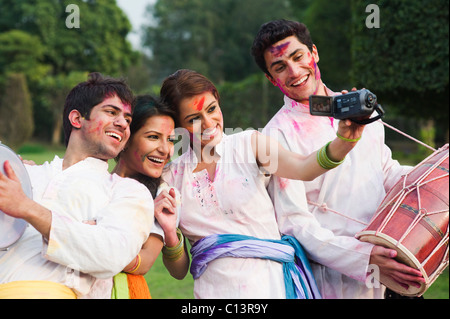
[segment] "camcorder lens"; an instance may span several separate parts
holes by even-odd
[[[367,96],[366,101],[369,103],[366,103],[367,107],[373,107],[376,103],[376,99],[373,94],[370,94],[370,92]]]

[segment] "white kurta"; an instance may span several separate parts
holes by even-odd
[[[281,232],[296,237],[308,253],[313,262],[312,266],[316,280],[323,298],[383,298],[383,288],[377,289],[368,288],[365,282],[372,245],[358,241],[353,237],[369,223],[377,208],[395,182],[410,168],[400,166],[398,162],[391,159],[391,152],[384,142],[384,129],[381,123],[377,122],[366,126],[361,140],[347,156],[343,164],[310,182],[301,182],[273,177],[268,188],[274,200]],[[301,104],[285,96],[284,105],[264,129],[264,133],[278,139],[281,144],[291,151],[306,155],[320,148],[328,142],[336,138],[338,121],[327,117],[310,116],[309,106]]]
[[[62,159],[56,157],[52,162],[37,166],[27,166],[33,188],[33,199],[40,204],[52,211],[52,221],[49,241],[43,240],[42,235],[31,226],[28,226],[22,238],[5,252],[0,252],[0,283],[5,283],[22,280],[43,280],[57,282],[74,289],[79,297],[86,297],[95,283],[96,298],[111,298],[112,276],[118,273],[137,255],[150,232],[153,222],[153,201],[150,193],[146,187],[134,180],[122,178],[108,173],[108,163],[91,157],[62,171]],[[97,225],[88,225],[82,221],[96,220]]]
[[[275,216],[274,207],[266,189],[268,178],[261,174],[251,148],[251,134],[255,131],[248,131],[224,137],[216,147],[216,151],[220,158],[216,166],[215,179],[211,183],[207,171],[193,172],[197,165],[197,158],[191,149],[178,158],[168,166],[169,170],[164,175],[165,181],[179,189],[181,194],[181,212],[180,227],[184,235],[193,243],[204,237],[214,234],[240,234],[252,236],[264,239],[280,239],[278,227]],[[199,298],[285,298],[284,278],[281,264],[273,261],[251,258],[221,258],[211,262],[205,272],[194,283],[194,297]]]

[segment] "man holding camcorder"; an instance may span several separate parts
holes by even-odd
[[[280,232],[296,237],[307,251],[311,260],[315,277],[323,298],[384,298],[384,289],[376,280],[382,272],[405,286],[416,285],[424,280],[420,272],[395,261],[396,251],[358,241],[355,237],[370,221],[387,192],[400,177],[412,168],[401,165],[391,158],[391,152],[384,142],[384,126],[378,122],[374,122],[365,128],[362,139],[349,154],[342,165],[310,182],[302,182],[272,177],[269,187],[276,209]],[[256,62],[265,73],[267,78],[284,93],[284,105],[263,130],[266,134],[277,138],[285,148],[301,154],[308,154],[335,138],[338,121],[332,112],[337,110],[336,94],[324,85],[318,65],[319,59],[318,50],[312,41],[306,26],[297,22],[279,20],[263,24],[254,41],[252,52]],[[364,90],[356,93],[355,103],[364,95],[360,104],[355,104],[364,111],[368,106],[365,101],[375,102],[372,112],[376,110],[381,118],[383,111],[376,102],[376,96],[369,97]],[[313,95],[326,96],[325,101],[318,101],[316,111],[328,116],[311,116],[309,98]],[[345,105],[355,111],[355,105]],[[362,112],[360,116],[367,117],[367,113]]]

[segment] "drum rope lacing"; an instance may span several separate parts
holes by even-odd
[[[341,213],[328,207],[326,203],[319,204],[312,201],[308,200],[308,204],[315,206],[322,210],[323,212],[327,212],[328,211],[355,222],[361,224],[365,226],[368,226],[369,224],[356,219]],[[379,120],[383,125],[402,135],[423,146],[435,152],[437,151],[436,149],[411,136],[392,126],[388,124],[381,120]]]
[[[423,218],[430,215],[448,212],[448,209],[439,211],[429,212],[424,208],[422,207],[420,191],[420,187],[432,182],[449,176],[449,173],[438,176],[424,182],[424,179],[427,178],[429,173],[439,167],[449,156],[445,156],[435,163],[425,172],[420,176],[410,185],[405,185],[409,175],[407,172],[403,178],[403,186],[401,191],[382,207],[380,207],[378,215],[382,213],[387,206],[392,205],[392,206],[387,216],[377,230],[376,234],[381,233],[394,215],[393,213],[397,210],[407,195],[414,191],[417,191],[418,208],[416,216],[397,243],[397,246],[401,244],[406,237]],[[442,238],[438,244],[428,256],[421,264],[421,270],[425,266],[432,256],[440,250],[444,245],[448,245],[449,239],[449,227],[447,224],[447,229],[445,234],[442,233]],[[448,264],[448,250],[444,259],[444,263],[436,269],[435,273],[440,274],[445,269]],[[432,154],[421,162],[418,166],[425,162],[435,154]],[[440,150],[448,148],[448,144],[442,148]],[[428,275],[426,279],[428,282]],[[438,231],[441,232],[440,228]]]
[[[325,212],[331,212],[335,214],[348,219],[357,223],[361,224],[365,226],[368,226],[369,224],[356,219],[341,213],[335,210],[328,207],[326,203],[319,204],[312,201],[308,200],[308,204],[318,207],[320,209]],[[381,120],[377,120],[380,122],[385,126],[398,133],[423,146],[435,152],[437,151],[436,149],[413,137],[405,133]]]

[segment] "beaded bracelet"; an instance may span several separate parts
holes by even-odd
[[[177,228],[176,233],[177,231],[177,236],[179,240],[179,242],[176,246],[172,247],[171,247],[164,246],[162,250],[162,251],[164,258],[170,261],[176,261],[182,257],[184,249],[184,238],[182,234],[180,229]]]
[[[361,135],[359,138],[353,139],[349,139],[342,136],[338,133],[336,133],[337,137],[342,140],[348,142],[357,142],[361,139]]]
[[[327,154],[328,146],[329,146],[331,142],[329,142],[317,152],[317,160],[319,165],[323,168],[327,170],[333,169],[334,168],[338,166],[344,162],[345,158],[341,161],[337,162],[333,161],[329,158]]]

